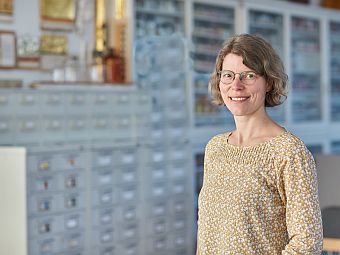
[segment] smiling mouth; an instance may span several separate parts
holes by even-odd
[[[248,99],[248,97],[229,97],[231,101],[235,101],[240,102],[244,101]]]

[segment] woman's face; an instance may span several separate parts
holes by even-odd
[[[254,71],[249,68],[243,64],[243,57],[230,53],[225,56],[222,66],[222,70],[229,70],[235,73],[235,79],[229,84],[225,84],[220,81],[219,86],[222,97],[225,104],[230,111],[234,116],[254,116],[258,114],[265,113],[265,96],[268,89],[266,81],[263,77],[257,75],[255,81],[250,85],[246,85],[241,82],[239,73],[246,71]]]

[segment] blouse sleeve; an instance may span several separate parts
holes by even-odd
[[[281,255],[314,255],[321,254],[323,242],[323,234],[322,221],[318,195],[318,188],[316,168],[315,162],[311,154],[303,144],[292,150],[290,154],[282,163],[281,168],[282,169],[279,180],[279,189],[280,195],[284,202],[286,207],[286,224],[288,233],[289,241]]]

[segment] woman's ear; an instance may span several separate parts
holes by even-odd
[[[266,86],[267,88],[266,87],[266,92],[270,92],[272,89],[272,85],[267,82]]]

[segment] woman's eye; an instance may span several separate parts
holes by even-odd
[[[232,75],[229,73],[224,73],[223,76],[225,78],[232,78]]]
[[[255,74],[253,73],[248,73],[246,77],[249,78],[254,78],[255,76]]]

